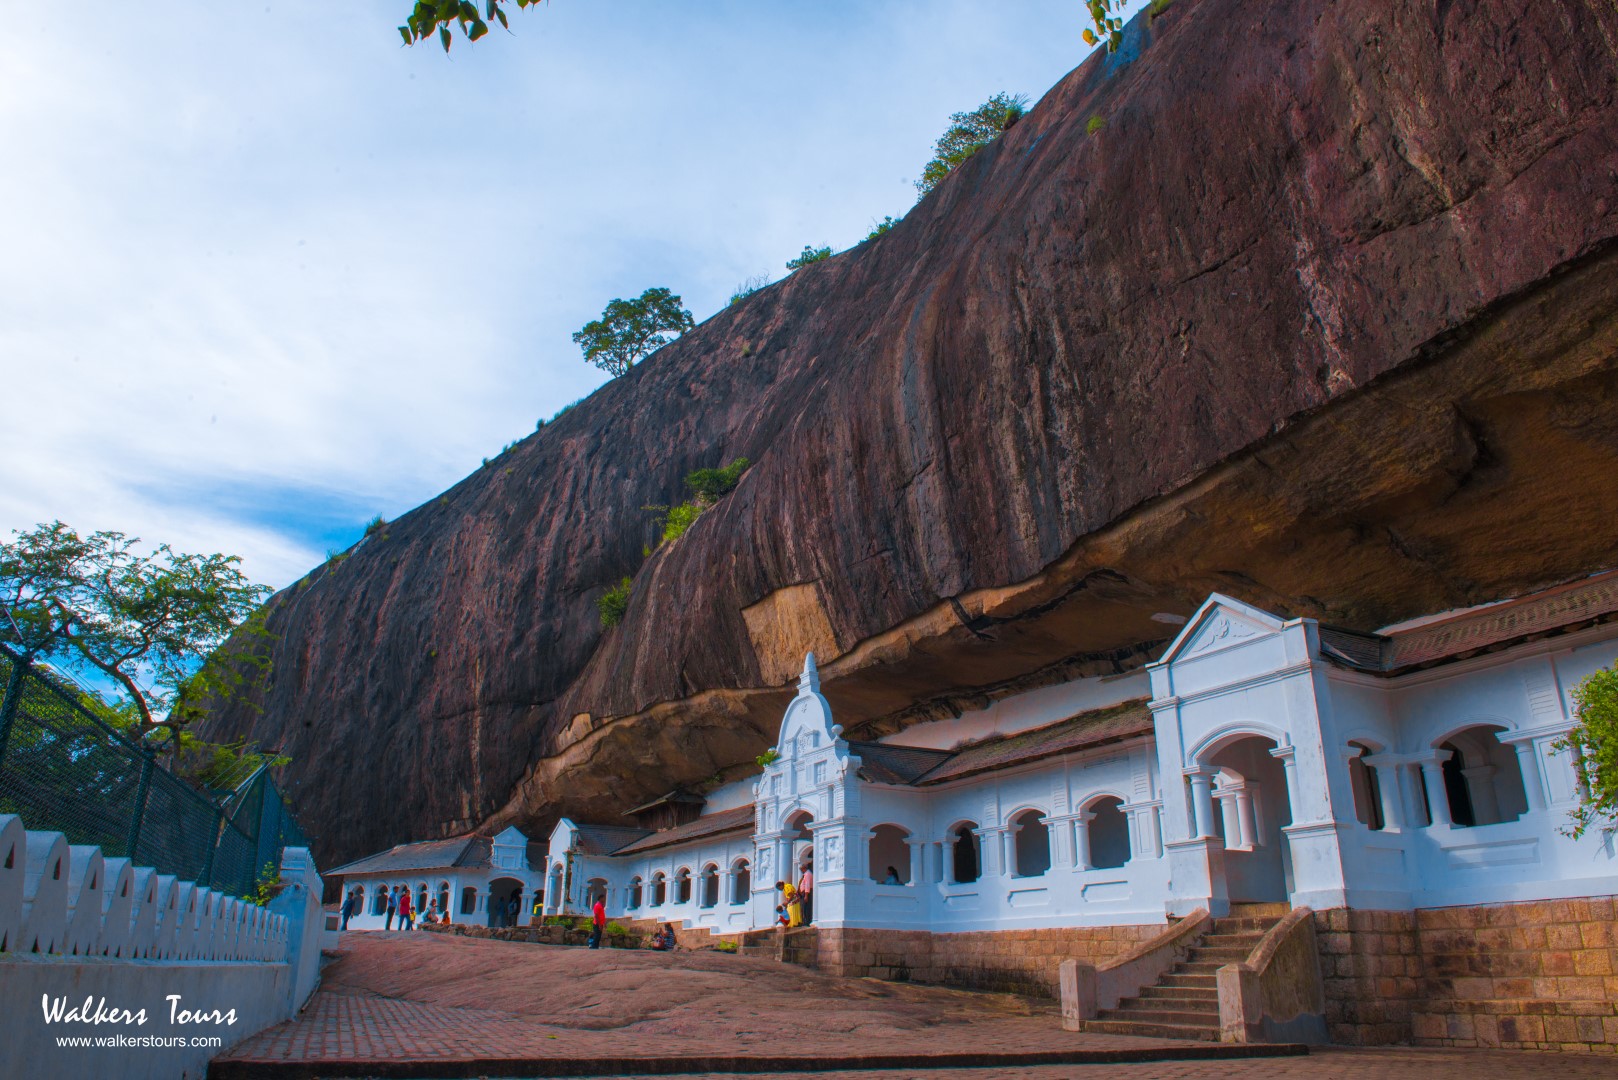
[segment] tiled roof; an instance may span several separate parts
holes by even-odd
[[[909,785],[951,757],[952,751],[870,742],[850,742],[850,753],[862,759],[858,774],[869,782],[899,785]]]
[[[704,797],[690,793],[680,789],[676,789],[660,797],[642,805],[625,811],[625,816],[633,816],[665,805],[678,804],[690,804],[703,805],[706,801]]]
[[[650,834],[648,830],[625,826],[579,824],[575,826],[580,852],[589,855],[604,855],[611,854]]]
[[[932,785],[988,771],[1006,768],[1047,757],[1095,747],[1150,733],[1153,729],[1152,716],[1145,699],[1136,699],[1113,706],[1089,711],[1044,727],[1021,733],[990,739],[958,749],[947,760],[913,782],[919,785]]]
[[[329,871],[328,875],[342,876],[372,873],[397,872],[464,867],[487,866],[489,862],[489,840],[473,836],[464,836],[455,838],[399,845],[384,852],[363,858]],[[477,861],[475,848],[481,840],[481,861]]]
[[[647,835],[616,850],[613,854],[620,855],[637,853],[711,837],[734,831],[751,830],[754,823],[754,804],[702,816],[691,822]]]
[[[1351,668],[1385,674],[1393,674],[1618,614],[1618,570],[1572,582],[1526,596],[1385,634],[1368,634],[1321,626],[1322,651],[1331,659]]]

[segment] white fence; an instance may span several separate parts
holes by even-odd
[[[0,1077],[49,1076],[55,1079],[200,1080],[211,1058],[255,1033],[295,1015],[316,987],[327,921],[321,906],[322,884],[306,849],[287,847],[281,855],[282,890],[265,908],[102,854],[98,847],[69,845],[60,833],[28,830],[16,815],[0,815]]]
[[[104,858],[98,847],[68,845],[61,833],[27,830],[16,815],[0,815],[0,952],[54,954],[135,959],[204,960],[285,960],[288,950],[288,919],[260,907],[131,863],[126,858]]]

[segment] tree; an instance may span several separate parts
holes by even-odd
[[[915,182],[920,196],[926,196],[952,171],[978,150],[995,139],[1024,115],[1027,99],[1025,95],[1011,95],[1001,91],[971,112],[952,114],[950,125],[935,144],[935,156],[924,168],[921,178]]]
[[[800,255],[786,263],[786,268],[790,271],[794,271],[810,264],[830,258],[832,254],[832,249],[828,246],[816,248],[806,244]]]
[[[445,52],[449,51],[452,42],[451,25],[458,25],[467,40],[475,42],[489,32],[488,21],[498,21],[503,28],[509,28],[504,5],[508,0],[484,0],[482,12],[469,0],[417,0],[405,24],[397,28],[407,46],[437,35]],[[541,0],[514,0],[519,10],[538,5]]]
[[[1581,682],[1572,693],[1577,723],[1564,739],[1558,741],[1557,748],[1573,751],[1582,802],[1573,812],[1572,836],[1579,837],[1589,828],[1618,828],[1618,669],[1610,667],[1596,672]]]
[[[581,345],[586,361],[616,376],[623,375],[637,363],[695,325],[691,312],[683,309],[681,297],[673,294],[666,287],[648,288],[639,298],[631,300],[613,299],[604,310],[601,319],[590,322],[572,336],[575,343]]]
[[[58,521],[14,533],[15,541],[0,545],[0,639],[27,660],[54,659],[86,663],[119,685],[125,696],[116,704],[139,739],[155,734],[174,751],[206,745],[180,736],[211,702],[245,693],[268,673],[267,650],[255,648],[253,638],[269,636],[260,602],[270,590],[244,577],[236,556],[178,554],[166,544],[142,555],[139,540],[111,530],[84,536]],[[245,630],[247,639],[226,652],[215,652],[238,629]]]

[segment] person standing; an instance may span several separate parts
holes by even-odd
[[[355,896],[352,891],[346,895],[341,908],[341,929],[346,931],[354,909]]]
[[[400,892],[398,904],[398,912],[401,931],[413,929],[413,913],[411,896],[407,889]]]
[[[385,930],[391,930],[397,909],[398,903],[398,888],[396,887],[391,891],[387,892],[386,907]]]
[[[595,897],[592,907],[592,930],[588,945],[589,949],[599,949],[606,924],[604,897],[599,894]]]
[[[814,881],[811,862],[806,862],[797,885],[797,889],[802,909],[802,925],[812,922],[813,913],[812,908],[812,896]]]
[[[783,904],[787,914],[787,926],[792,929],[804,925],[801,898],[795,885],[785,882],[778,881],[775,886],[777,890],[781,892]]]

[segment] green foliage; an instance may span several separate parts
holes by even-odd
[[[879,222],[875,223],[873,227],[866,237],[866,241],[875,239],[883,235],[888,232],[898,223],[898,219],[893,218],[891,215],[887,215]]]
[[[627,937],[629,930],[617,921],[609,921],[604,928],[604,932],[607,936],[617,938]]]
[[[546,423],[553,424],[585,399],[581,398],[564,406],[557,411]]]
[[[770,283],[769,274],[760,274],[749,278],[738,284],[729,299],[728,304],[733,305],[740,302]]]
[[[777,749],[772,747],[756,757],[755,762],[761,769],[766,768],[779,759],[780,755]]]
[[[268,657],[253,650],[213,665],[202,664],[256,610],[269,588],[251,583],[240,571],[236,556],[179,554],[165,544],[140,554],[138,539],[107,530],[82,537],[60,521],[13,533],[15,541],[0,545],[0,639],[30,660],[60,658],[89,664],[122,687],[140,738],[162,726],[173,730],[194,718],[203,698],[246,694],[268,671]],[[176,714],[172,707],[183,700],[186,707]],[[256,630],[268,636],[261,618]]]
[[[996,94],[974,111],[951,114],[951,124],[935,144],[935,157],[925,166],[916,186],[921,197],[927,195],[952,171],[980,149],[995,139],[1024,115],[1028,99],[1023,95],[1013,95],[1002,92]]]
[[[1096,113],[1090,117],[1086,125],[1086,131],[1088,135],[1093,135],[1102,130],[1106,125],[1106,121],[1104,117]]]
[[[738,457],[722,468],[707,468],[695,470],[684,478],[685,487],[697,498],[714,501],[733,490],[738,484],[742,475],[751,463],[746,457]]]
[[[806,244],[799,256],[787,262],[785,267],[790,271],[795,271],[805,266],[830,258],[833,250],[828,246],[816,248]]]
[[[605,628],[616,626],[621,622],[626,612],[632,588],[632,579],[626,575],[618,584],[611,587],[596,601],[601,625]]]
[[[1092,21],[1092,28],[1084,29],[1082,37],[1086,44],[1094,46],[1105,40],[1109,52],[1115,52],[1121,42],[1124,23],[1123,13],[1130,5],[1130,0],[1085,0],[1085,4]],[[1172,4],[1173,0],[1153,0],[1147,7],[1151,17],[1157,17]]]
[[[627,373],[633,366],[670,341],[694,327],[695,323],[691,313],[683,308],[681,298],[662,286],[646,289],[641,296],[633,300],[613,299],[605,308],[601,319],[588,323],[571,337],[583,350],[585,360],[617,377]]]
[[[364,534],[367,538],[382,531],[388,523],[384,517],[379,514],[366,524]]]
[[[1174,0],[1152,0],[1147,9],[1150,17],[1155,18],[1160,15],[1171,6]]]
[[[347,550],[333,549],[328,549],[325,562],[328,567],[334,568],[349,557],[349,553]],[[487,458],[484,463],[487,464]]]
[[[736,941],[732,940],[723,940],[715,945],[715,951],[730,954],[735,954],[738,950],[738,945]]]
[[[722,468],[706,468],[695,470],[684,477],[684,483],[694,498],[673,506],[651,505],[642,508],[660,515],[658,521],[661,532],[660,542],[672,542],[684,534],[703,512],[736,487],[742,474],[751,465],[747,458],[739,457]]]
[[[1591,674],[1574,689],[1572,694],[1578,724],[1555,746],[1573,752],[1581,799],[1580,804],[1572,813],[1571,835],[1578,837],[1591,828],[1605,829],[1618,828],[1618,664]]]
[[[488,33],[490,21],[497,21],[504,28],[509,29],[504,5],[509,0],[483,0],[482,10],[469,0],[417,0],[405,24],[397,28],[406,46],[436,36],[447,53],[452,43],[451,25],[457,25],[468,41],[475,42]],[[538,5],[541,0],[514,0],[519,10]]]
[[[245,898],[248,902],[261,907],[267,906],[280,892],[282,885],[278,865],[267,861],[260,873],[254,891]]]

